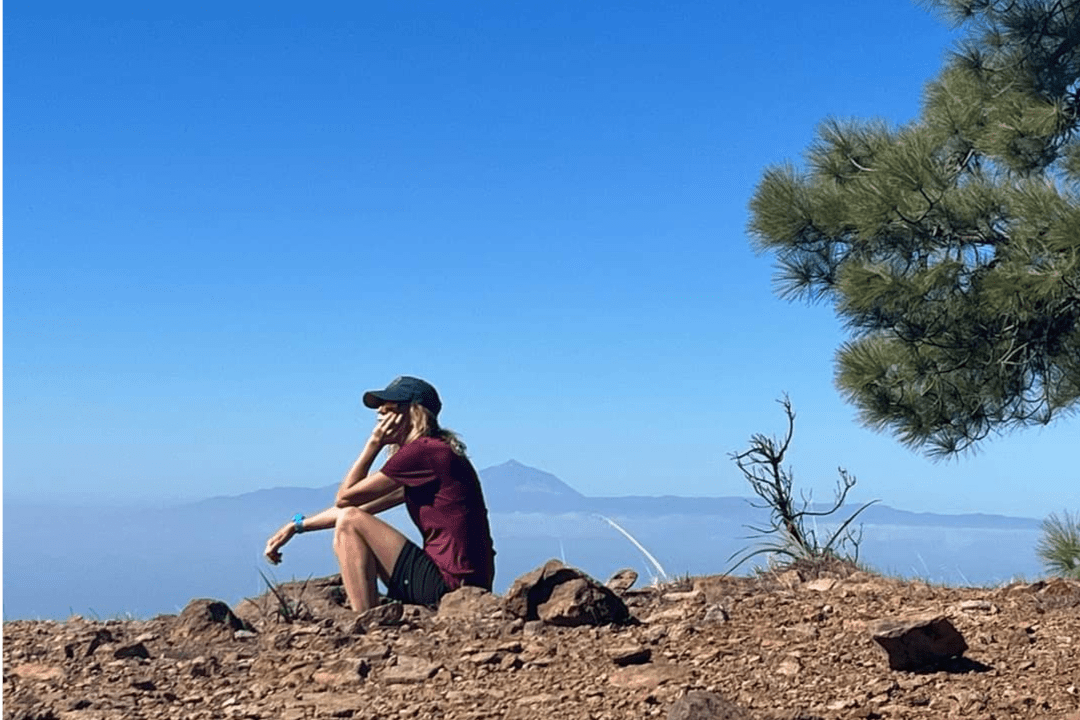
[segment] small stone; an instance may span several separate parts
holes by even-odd
[[[806,582],[804,586],[806,589],[818,592],[827,592],[833,589],[837,584],[837,580],[830,578],[820,578]]]
[[[778,574],[776,578],[778,582],[787,587],[792,589],[802,584],[802,579],[797,570],[792,569]]]
[[[467,655],[465,659],[475,664],[480,664],[499,663],[502,659],[503,655],[496,651],[482,651]]]
[[[129,645],[125,645],[118,648],[113,652],[113,656],[118,659],[131,658],[139,658],[148,659],[150,655],[148,650],[142,642]]]
[[[707,607],[705,613],[703,620],[706,623],[720,623],[730,621],[730,615],[726,609],[720,604],[714,604]]]
[[[65,674],[62,668],[55,666],[39,663],[25,663],[12,668],[11,673],[23,679],[44,682],[49,682],[62,679]]]
[[[605,653],[616,665],[623,666],[640,664],[649,662],[652,653],[650,649],[636,644],[630,644],[606,649]]]
[[[705,598],[704,592],[700,590],[694,590],[685,592],[673,592],[665,593],[662,597],[663,600],[669,602],[704,602]]]
[[[429,661],[422,658],[406,656],[402,656],[397,659],[397,664],[385,670],[381,677],[382,681],[389,684],[415,684],[424,682],[434,676],[442,666],[438,663]]]
[[[788,658],[780,662],[776,671],[779,675],[790,676],[798,675],[802,668],[798,660],[792,658]]]
[[[634,690],[639,689],[654,689],[666,683],[679,682],[685,681],[689,674],[689,670],[673,664],[663,664],[652,663],[643,665],[635,665],[621,668],[608,675],[608,682],[615,687]]]
[[[396,602],[382,604],[375,606],[360,614],[357,618],[357,622],[365,628],[369,629],[373,627],[388,627],[397,625],[401,622],[404,612],[403,604]]]
[[[648,626],[643,633],[642,636],[645,641],[653,644],[657,643],[668,635],[669,631],[666,625],[659,624]]]
[[[636,582],[639,576],[637,572],[630,568],[625,568],[615,572],[607,581],[605,584],[608,588],[617,593],[623,593],[629,590]]]
[[[86,651],[86,656],[90,656],[92,654],[100,647],[105,644],[111,643],[115,640],[112,634],[108,629],[100,629],[95,632]]]
[[[647,624],[666,623],[671,623],[680,621],[684,619],[685,613],[683,609],[679,607],[675,607],[655,612],[642,622]]]
[[[668,720],[751,720],[750,713],[718,694],[713,692],[691,691],[683,697],[676,700],[671,706],[667,716]]]

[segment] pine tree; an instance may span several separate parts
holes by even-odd
[[[989,435],[1051,420],[1076,410],[1080,400],[1080,97],[1080,0],[929,0],[966,29],[966,38],[926,89],[919,119],[899,128],[878,121],[824,122],[808,152],[805,172],[789,166],[767,168],[751,202],[750,233],[757,250],[776,253],[778,294],[791,299],[830,300],[851,333],[837,353],[836,384],[870,428],[892,431],[905,444],[941,457],[973,448]]]

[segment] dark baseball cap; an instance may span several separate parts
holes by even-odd
[[[366,392],[363,397],[364,406],[375,409],[387,402],[400,403],[418,403],[437,416],[443,406],[436,390],[432,385],[421,379],[409,376],[400,376],[392,381],[384,390],[375,390]]]

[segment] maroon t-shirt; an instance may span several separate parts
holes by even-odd
[[[494,551],[489,527],[487,511],[477,473],[467,458],[454,452],[447,442],[433,437],[421,437],[401,447],[381,468],[384,474],[405,486],[405,503],[411,518],[421,532],[424,552],[430,556],[440,570],[449,587],[454,590],[462,585],[472,585],[491,590],[494,576]]]

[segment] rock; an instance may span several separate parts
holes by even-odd
[[[356,683],[360,681],[370,673],[370,666],[366,660],[358,659],[341,658],[330,662],[312,674],[313,682],[333,687],[339,687]]]
[[[246,623],[234,614],[227,604],[218,600],[206,599],[191,600],[178,617],[173,635],[177,639],[211,638],[226,635],[231,639],[236,630],[250,630]]]
[[[437,617],[442,618],[471,619],[477,619],[494,616],[501,607],[498,597],[484,589],[471,586],[464,586],[443,596],[438,607]]]
[[[684,681],[689,676],[689,671],[674,664],[651,664],[637,665],[620,668],[608,676],[608,682],[615,687],[626,689],[652,689],[667,683]]]
[[[614,592],[621,594],[630,589],[636,582],[639,576],[637,572],[630,568],[625,568],[615,572],[607,581],[605,585]]]
[[[404,613],[404,608],[402,604],[397,602],[379,604],[357,615],[356,621],[362,628],[383,627],[390,627],[400,623]],[[356,632],[355,626],[352,633]]]
[[[802,583],[802,578],[798,571],[794,569],[790,569],[776,575],[776,580],[781,584],[789,588],[794,588],[800,586]]]
[[[623,622],[629,617],[629,612],[621,601],[608,589],[587,578],[576,578],[554,587],[548,599],[537,607],[537,616],[546,623],[563,626],[598,625],[614,622],[618,623]]]
[[[667,716],[668,720],[751,720],[751,716],[747,711],[716,693],[697,691],[691,691],[671,705]]]
[[[832,578],[819,578],[807,582],[803,585],[806,589],[818,592],[827,592],[833,589],[837,585],[838,581]]]
[[[705,593],[700,590],[693,590],[685,592],[671,592],[663,594],[662,599],[667,602],[682,602],[701,603],[705,602]]]
[[[879,620],[872,633],[872,638],[887,654],[890,668],[894,670],[916,670],[932,668],[961,655],[967,650],[967,643],[947,618],[940,615],[931,614],[898,619]]]
[[[582,573],[566,566],[557,560],[550,560],[542,566],[517,578],[505,595],[504,607],[513,615],[528,620],[537,620],[536,608],[550,596],[552,589],[558,584],[579,577]]]
[[[684,609],[680,607],[674,607],[658,611],[652,614],[643,621],[647,624],[668,623],[674,623],[682,621],[685,617],[686,613]]]
[[[799,674],[802,669],[800,662],[794,658],[787,658],[779,663],[776,670],[777,674],[790,677]]]
[[[564,565],[556,560],[551,560],[543,566],[517,579],[507,593],[504,603],[505,607],[511,614],[528,621],[540,619],[549,624],[568,626],[616,624],[624,624],[631,621],[630,613],[624,602],[610,589],[600,584],[581,571]]]
[[[191,660],[188,669],[188,674],[192,677],[209,677],[213,675],[217,675],[221,669],[220,664],[217,658],[213,656],[208,658],[201,655]]]
[[[664,638],[668,636],[669,632],[668,627],[662,624],[657,624],[646,628],[642,636],[645,641],[654,644],[658,643]]]
[[[118,659],[129,658],[139,658],[148,659],[150,655],[148,650],[143,643],[139,642],[133,644],[121,646],[113,652],[113,656]]]
[[[647,663],[651,657],[651,650],[638,644],[633,644],[629,645],[624,645],[606,649],[605,653],[616,665],[623,666]]]
[[[480,652],[469,653],[464,656],[464,659],[475,664],[496,664],[501,662],[503,658],[503,654],[497,651],[478,651]]]
[[[730,615],[723,605],[719,604],[714,604],[707,607],[705,613],[703,620],[706,623],[720,623],[730,621]]]
[[[61,667],[39,663],[25,663],[12,668],[10,672],[14,675],[26,680],[30,680],[42,682],[50,682],[63,679],[65,674]]]
[[[959,603],[959,609],[966,612],[980,611],[995,614],[998,612],[998,608],[991,602],[983,600],[967,600]]]
[[[419,625],[436,615],[436,611],[426,606],[407,604],[403,606],[402,622],[407,622],[415,625]]]
[[[114,639],[112,633],[106,629],[101,629],[94,632],[93,636],[90,641],[86,652],[86,656],[90,656],[101,646],[105,644],[112,643]],[[70,652],[67,657],[73,657]]]
[[[397,658],[397,664],[385,670],[381,676],[382,681],[389,684],[416,684],[424,682],[434,676],[441,667],[440,663],[430,661],[423,658],[406,656],[402,656]]]
[[[380,643],[375,643],[361,646],[350,651],[350,655],[362,661],[373,663],[385,660],[391,655],[391,649],[389,645]]]

